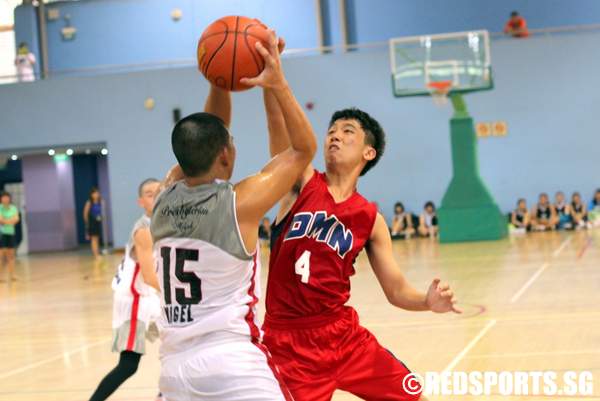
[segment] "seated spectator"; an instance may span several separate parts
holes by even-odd
[[[531,221],[527,206],[525,199],[519,199],[517,203],[517,207],[511,214],[511,232],[520,233],[524,233],[531,229]]]
[[[557,216],[558,224],[557,228],[562,229],[572,229],[573,227],[571,207],[565,200],[565,197],[563,192],[560,191],[556,193],[555,198],[554,208],[556,211]]]
[[[269,244],[270,239],[271,235],[271,225],[270,221],[268,217],[264,217],[259,227],[258,235],[260,243],[264,246],[268,246]]]
[[[504,30],[505,33],[514,37],[519,38],[524,38],[529,36],[526,20],[516,11],[510,13],[510,18],[506,24]]]
[[[531,221],[532,229],[538,231],[542,231],[553,230],[556,228],[558,221],[555,210],[553,206],[549,201],[548,195],[545,193],[539,194],[539,200],[532,210],[531,217]]]
[[[438,224],[435,205],[431,200],[425,203],[423,212],[420,216],[418,231],[421,236],[426,237],[436,237],[438,233]]]
[[[588,217],[591,223],[595,226],[600,226],[600,189],[597,189],[592,200],[590,202],[588,209]]]
[[[404,207],[401,202],[397,202],[394,207],[394,216],[392,220],[391,233],[393,239],[404,238],[410,238],[415,232],[412,221],[412,215],[406,212]]]
[[[588,224],[588,215],[586,205],[582,202],[580,194],[578,192],[574,192],[572,196],[571,209],[572,216],[574,228],[577,229],[587,228]]]

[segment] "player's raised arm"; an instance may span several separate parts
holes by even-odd
[[[226,127],[229,128],[231,123],[232,107],[230,92],[217,87],[213,85],[211,85],[208,96],[205,103],[204,111],[215,115],[221,119]]]
[[[427,293],[417,290],[409,284],[396,262],[393,255],[391,238],[383,216],[378,213],[367,248],[367,254],[373,270],[388,300],[392,305],[406,310],[417,311],[425,311],[430,310],[437,313],[453,312],[462,313],[460,309],[455,306],[456,300],[448,284],[442,283],[437,278],[432,281]]]
[[[286,193],[290,192],[292,188],[311,161],[316,151],[316,138],[310,123],[294,96],[284,77],[279,56],[278,41],[275,35],[271,30],[269,49],[264,48],[258,41],[257,50],[265,60],[265,69],[257,78],[243,79],[241,82],[247,85],[257,85],[271,91],[273,96],[280,108],[285,121],[285,128],[289,136],[289,147],[275,156],[259,173],[242,181],[235,186],[237,197],[237,211],[238,217],[246,245],[256,243],[256,228],[260,220]],[[244,232],[250,233],[250,237],[246,238]]]
[[[290,146],[290,141],[285,119],[284,115],[275,95],[271,89],[265,88],[263,91],[263,97],[267,119],[269,136],[269,147],[271,157],[274,157],[288,149]],[[277,217],[276,222],[280,221],[287,213],[296,199],[298,193],[313,175],[314,168],[311,162],[305,170],[292,190],[281,199],[279,211]],[[279,37],[278,47],[279,53],[282,53],[285,46],[284,40]]]

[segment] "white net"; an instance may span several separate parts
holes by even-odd
[[[445,81],[441,82],[430,83],[427,85],[434,104],[439,107],[444,107],[448,102],[449,93],[453,86],[451,81]]]
[[[433,91],[432,90],[431,95],[434,105],[435,105],[439,107],[444,107],[448,102],[448,94],[443,92]]]

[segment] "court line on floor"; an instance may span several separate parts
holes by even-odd
[[[571,241],[573,237],[572,236],[568,236],[563,242],[553,253],[552,256],[554,258],[558,256]]]
[[[94,347],[109,342],[111,338],[109,338],[82,346],[73,350],[48,358],[39,361],[31,364],[26,365],[20,368],[14,369],[4,373],[0,373],[0,379],[4,379],[37,367],[65,358]]]
[[[551,262],[545,262],[513,296],[510,300],[511,305],[512,304],[518,301],[523,294],[534,282],[549,266]],[[566,247],[572,240],[572,236],[568,236],[561,244],[552,254],[552,258],[556,258]]]
[[[545,262],[530,278],[513,296],[510,301],[511,304],[517,302],[518,300],[522,295],[533,283],[543,272],[545,270],[549,267],[549,263]]]
[[[483,337],[497,322],[496,320],[490,320],[488,323],[467,345],[450,363],[442,372],[448,372],[452,370],[464,357]]]
[[[592,237],[588,237],[584,245],[578,253],[577,258],[577,259],[581,259],[582,258],[586,251],[592,243]]]

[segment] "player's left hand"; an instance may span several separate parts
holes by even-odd
[[[454,294],[447,283],[440,283],[440,278],[435,278],[432,282],[428,290],[426,297],[426,301],[427,305],[432,312],[439,313],[453,312],[456,313],[462,313],[462,310],[455,305],[457,301],[454,297]]]
[[[263,70],[258,76],[251,78],[244,77],[240,79],[240,83],[249,86],[259,86],[266,89],[283,89],[287,87],[287,83],[281,66],[280,53],[285,46],[285,41],[280,41],[273,30],[268,30],[269,40],[266,48],[261,41],[256,41],[256,50],[261,55],[265,62],[265,66]]]

